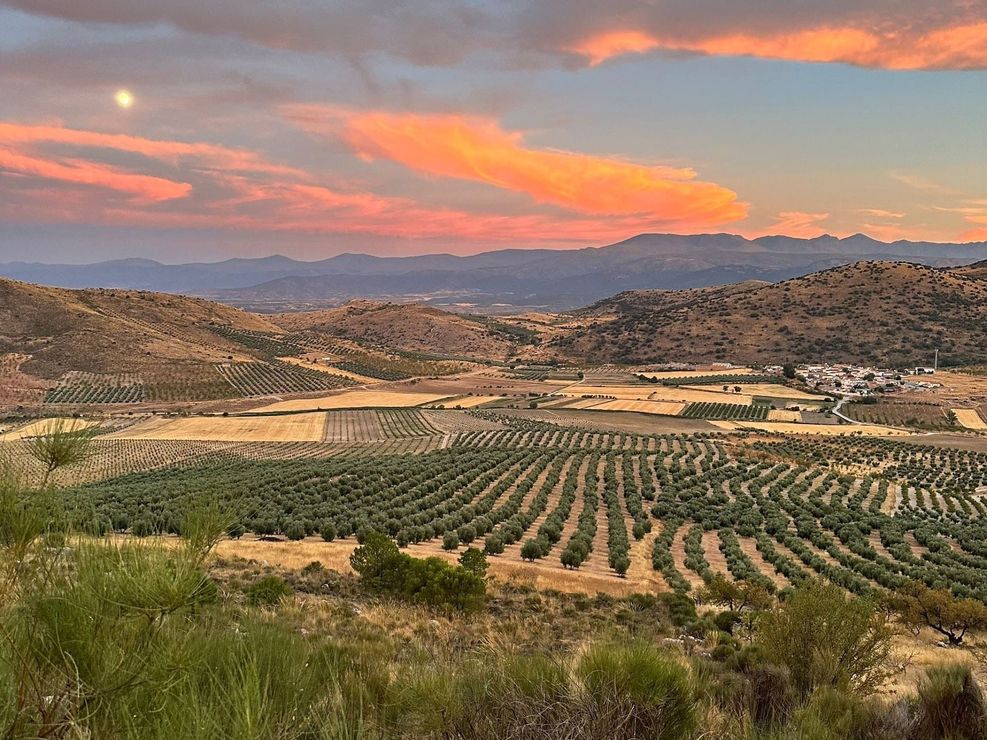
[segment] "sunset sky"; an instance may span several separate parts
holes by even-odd
[[[863,232],[882,240],[987,241],[987,0],[499,0],[0,0],[0,261],[88,261],[129,255],[170,262],[280,253],[311,260],[345,251],[397,254],[517,247],[570,247],[606,244],[643,232],[817,235]]]

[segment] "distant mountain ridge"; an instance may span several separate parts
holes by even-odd
[[[886,244],[861,234],[841,238],[825,235],[812,239],[772,236],[751,240],[730,234],[679,235],[643,234],[612,245],[568,250],[506,249],[465,256],[445,254],[393,257],[348,253],[309,263],[278,255],[257,259],[239,258],[213,263],[167,265],[137,257],[85,265],[52,265],[18,262],[0,265],[0,276],[36,283],[72,288],[107,287],[194,294],[259,311],[302,310],[338,304],[353,298],[419,300],[440,306],[492,310],[536,307],[548,310],[572,309],[626,290],[699,288],[748,280],[775,282],[862,260],[905,260],[936,267],[958,266],[987,259],[987,243],[951,244],[900,241]]]

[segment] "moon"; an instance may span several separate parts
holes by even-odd
[[[130,109],[134,104],[135,100],[133,95],[128,89],[119,89],[114,95],[114,100],[119,107],[123,109]]]

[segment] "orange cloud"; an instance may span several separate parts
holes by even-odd
[[[652,221],[635,214],[605,218],[546,214],[478,213],[419,202],[413,199],[325,185],[315,173],[271,162],[259,153],[208,144],[152,139],[51,126],[33,126],[0,122],[0,217],[10,222],[51,222],[138,226],[152,228],[198,228],[322,234],[347,233],[414,238],[456,238],[493,242],[581,243],[616,239],[645,229]],[[148,160],[125,169],[99,161],[100,157],[121,152],[140,155]],[[668,170],[669,177],[689,178],[690,171]],[[168,177],[148,172],[155,169],[168,171]],[[53,184],[59,184],[57,198],[52,195]]]
[[[845,63],[858,66],[899,70],[938,69],[981,69],[987,67],[987,22],[976,22],[925,31],[900,26],[880,31],[872,27],[827,27],[771,34],[739,32],[706,37],[678,38],[640,30],[598,33],[571,45],[567,50],[583,56],[590,67],[627,53],[637,53],[659,49],[719,56],[746,56],[807,62]]]
[[[615,30],[592,36],[572,46],[569,50],[581,56],[586,57],[590,66],[596,66],[609,59],[631,53],[643,53],[657,49],[661,45],[657,39],[642,31],[636,30]]]
[[[795,211],[779,213],[774,224],[770,225],[763,231],[763,235],[782,235],[805,238],[812,238],[826,233],[825,229],[821,227],[821,223],[829,218],[830,213],[810,213]]]
[[[717,184],[697,181],[695,172],[688,168],[642,165],[615,158],[526,147],[521,133],[504,131],[492,120],[458,115],[425,115],[345,111],[298,105],[285,111],[304,129],[320,135],[341,136],[357,154],[369,160],[384,159],[397,162],[419,173],[484,183],[505,190],[525,194],[537,203],[554,205],[578,213],[606,216],[636,217],[645,228],[708,227],[736,221],[746,216],[747,204],[738,202],[736,193]]]

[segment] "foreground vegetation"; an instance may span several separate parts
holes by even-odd
[[[88,530],[80,526],[81,508],[49,483],[66,467],[79,464],[87,456],[88,433],[62,431],[36,441],[31,451],[48,472],[49,485],[29,490],[8,473],[0,485],[0,727],[5,737],[194,738],[692,738],[883,738],[984,737],[985,703],[969,666],[957,663],[930,668],[912,695],[887,699],[880,692],[906,663],[894,648],[896,633],[910,625],[908,606],[973,609],[944,593],[903,592],[907,605],[849,595],[839,587],[809,577],[779,599],[757,581],[711,576],[693,598],[675,592],[594,599],[489,582],[482,552],[469,547],[455,565],[433,558],[411,558],[383,534],[365,530],[350,560],[358,576],[335,574],[315,562],[298,572],[279,572],[249,562],[215,560],[211,550],[232,524],[224,508],[203,498],[185,508],[178,539],[103,538],[94,513]]]

